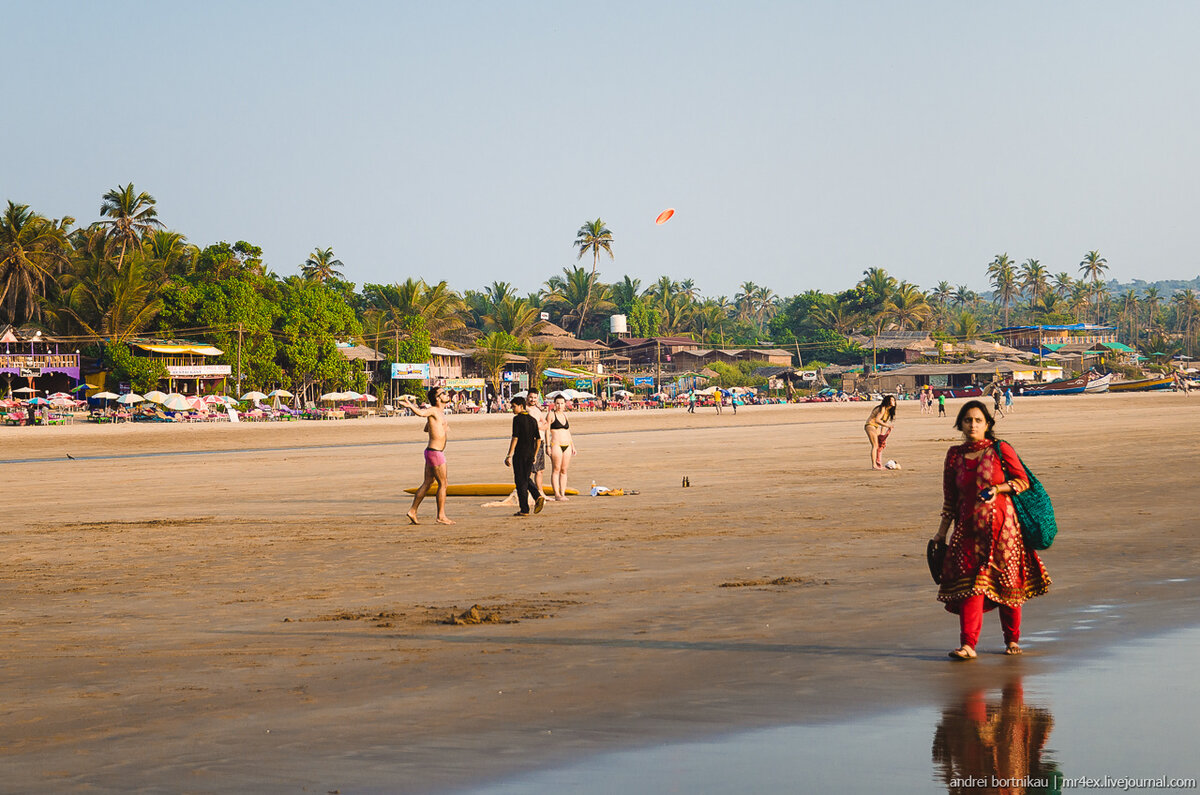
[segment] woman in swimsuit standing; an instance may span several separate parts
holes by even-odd
[[[554,398],[553,408],[549,416],[549,448],[553,467],[551,479],[555,501],[566,501],[567,474],[571,458],[577,453],[573,440],[566,412],[566,399],[560,395]]]
[[[878,470],[883,469],[882,454],[887,438],[894,426],[897,402],[894,395],[886,395],[879,405],[874,408],[869,416],[865,425],[865,430],[871,445],[871,454],[872,468]]]

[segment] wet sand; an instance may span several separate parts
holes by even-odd
[[[871,471],[862,426],[869,404],[750,407],[718,416],[709,409],[572,416],[578,449],[572,481],[641,490],[637,497],[572,499],[525,520],[467,497],[450,501],[455,527],[434,526],[432,500],[421,506],[422,526],[407,525],[404,487],[419,483],[423,438],[417,418],[282,424],[0,429],[0,461],[8,498],[1,571],[0,758],[14,790],[313,791],[425,791],[455,788],[604,751],[761,726],[816,722],[915,704],[936,703],[946,688],[1044,670],[1132,636],[1195,621],[1198,581],[1196,441],[1191,421],[1200,399],[1166,394],[1024,399],[999,427],[1051,491],[1063,530],[1045,559],[1055,587],[1026,609],[1027,655],[1005,659],[995,615],[986,618],[980,662],[955,666],[944,658],[957,639],[956,620],[937,605],[923,558],[924,543],[937,524],[944,450],[957,439],[949,421],[922,415],[906,402],[886,453],[905,467],[896,473]],[[502,482],[509,420],[502,416],[454,417],[448,457],[452,482]],[[1118,619],[1082,630],[1076,620],[1095,604],[1122,604]],[[438,623],[477,603],[498,622],[467,627]]]

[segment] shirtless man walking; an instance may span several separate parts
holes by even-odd
[[[455,524],[446,516],[445,507],[447,492],[447,469],[444,451],[447,443],[448,423],[444,410],[450,404],[450,394],[442,387],[433,387],[428,390],[429,408],[420,408],[411,395],[401,395],[399,402],[418,416],[426,418],[425,430],[428,434],[428,442],[424,454],[424,481],[415,493],[412,505],[406,516],[412,525],[418,525],[417,509],[436,479],[438,486],[436,494],[437,514],[436,522],[440,524]]]

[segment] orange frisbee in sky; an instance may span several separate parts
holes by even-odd
[[[674,215],[675,211],[673,208],[668,208],[658,215],[655,221],[656,225],[662,225]]]

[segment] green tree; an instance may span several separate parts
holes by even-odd
[[[430,362],[432,358],[431,347],[432,338],[423,317],[418,314],[406,318],[403,324],[401,340],[399,346],[397,362],[408,363],[421,363]],[[399,391],[420,397],[424,391],[422,384],[419,380],[411,380],[399,379]],[[387,368],[390,378],[390,361]]]
[[[485,373],[497,393],[500,391],[502,373],[511,355],[520,353],[521,349],[520,343],[511,335],[501,331],[493,331],[480,338],[474,356],[476,362]]]
[[[308,256],[301,268],[301,275],[306,279],[322,283],[336,279],[341,280],[345,278],[341,269],[345,267],[341,260],[334,255],[331,247],[314,249]]]
[[[292,392],[310,398],[315,388],[326,385],[349,385],[357,381],[351,363],[337,350],[337,341],[360,338],[363,330],[352,309],[338,293],[325,284],[291,276],[283,282],[280,298],[280,315],[276,332],[279,338],[279,362],[292,379]],[[324,390],[316,389],[317,394]]]
[[[544,381],[544,371],[548,368],[562,365],[562,361],[556,349],[549,343],[531,343],[527,345],[528,367],[531,384],[541,391]]]
[[[1004,325],[1009,326],[1009,310],[1013,300],[1018,293],[1017,282],[1014,266],[1007,253],[997,254],[987,268],[987,272],[993,288],[996,301],[1002,304],[1004,311]]]
[[[611,300],[611,289],[608,285],[597,282],[594,273],[590,274],[584,269],[576,266],[563,268],[563,276],[554,276],[547,280],[543,303],[561,313],[561,321],[564,326],[573,323],[581,330],[589,314],[611,313],[616,310],[616,306]]]
[[[484,317],[484,329],[489,332],[504,332],[523,342],[531,336],[535,327],[541,323],[539,310],[531,305],[524,299],[505,296],[498,306],[493,307],[492,312]]]
[[[55,277],[68,267],[70,247],[67,237],[67,229],[75,222],[68,217],[58,221],[51,221],[31,211],[28,206],[9,201],[0,222],[0,301],[9,322],[17,326],[29,320],[41,318],[42,304],[49,289],[55,286]]]
[[[613,235],[599,217],[598,219],[586,223],[578,230],[574,244],[578,250],[577,261],[589,252],[593,254],[593,265],[582,305],[578,312],[578,319],[577,336],[581,334],[585,320],[590,309],[590,294],[597,276],[598,259],[601,251],[606,252],[611,259],[615,259],[612,250]]]
[[[1100,276],[1108,269],[1107,260],[1101,256],[1097,250],[1088,251],[1080,263],[1079,268],[1084,277],[1092,282],[1093,293],[1096,294],[1095,313],[1096,322],[1099,322],[1099,296],[1096,288],[1099,283]]]
[[[905,282],[900,284],[883,305],[882,314],[885,321],[890,321],[902,329],[909,329],[919,326],[928,319],[932,311],[923,293],[914,285]]]
[[[60,299],[51,311],[60,326],[80,331],[84,334],[106,338],[120,343],[148,329],[164,306],[161,297],[163,283],[157,270],[151,267],[139,252],[126,262],[124,269],[118,270],[108,257],[80,259],[71,273],[65,274],[61,280]]]
[[[168,374],[166,367],[161,361],[143,356],[135,356],[128,345],[120,342],[112,342],[104,346],[104,359],[108,372],[108,388],[116,389],[120,383],[128,383],[134,393],[144,393],[155,388],[160,380],[167,378]]]
[[[139,249],[143,239],[156,229],[162,228],[163,224],[157,217],[156,198],[145,192],[136,192],[132,183],[112,189],[103,195],[100,213],[103,219],[98,224],[109,227],[107,239],[111,246],[121,248],[116,267],[118,272],[123,268],[126,251],[131,248]]]
[[[1029,258],[1022,264],[1020,280],[1021,288],[1028,297],[1031,303],[1037,302],[1041,295],[1049,291],[1049,275],[1047,270],[1037,259]]]

